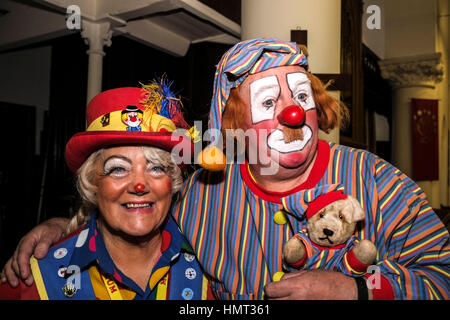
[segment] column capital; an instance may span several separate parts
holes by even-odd
[[[379,62],[382,77],[390,82],[394,88],[417,87],[423,87],[434,88],[436,84],[442,81],[444,73],[444,67],[441,63],[441,53],[436,53],[387,59],[381,60]]]
[[[110,46],[112,42],[111,41],[113,31],[111,28],[110,22],[94,22],[83,20],[82,23],[82,29],[81,36],[89,47],[88,54],[94,53],[104,55],[103,46]]]

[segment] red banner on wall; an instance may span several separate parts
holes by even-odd
[[[439,180],[439,160],[438,137],[438,100],[422,99],[412,99],[411,103],[412,143],[412,179],[416,181],[427,180]]]

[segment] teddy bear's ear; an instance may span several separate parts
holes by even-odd
[[[365,214],[360,204],[357,199],[349,195],[347,199],[350,203],[352,207],[352,210],[351,217],[349,217],[349,219],[351,223],[359,221],[364,219],[365,215]]]

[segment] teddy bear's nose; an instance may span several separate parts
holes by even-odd
[[[333,231],[326,228],[325,229],[324,227],[323,232],[326,236],[331,236],[335,233]]]

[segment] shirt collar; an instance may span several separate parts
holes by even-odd
[[[142,290],[130,279],[125,276],[115,265],[107,250],[102,237],[97,227],[97,219],[98,213],[94,211],[89,221],[79,234],[69,265],[76,265],[83,269],[87,267],[93,263],[97,263],[100,269],[104,272],[112,276],[118,281],[125,284],[138,293]],[[151,291],[162,277],[166,275],[169,270],[171,265],[176,261],[182,251],[194,254],[192,249],[178,227],[170,213],[162,226],[162,237],[161,254],[152,271],[149,283]]]
[[[297,192],[302,190],[314,188],[324,175],[328,165],[330,154],[330,148],[329,143],[323,140],[318,140],[318,149],[316,158],[311,171],[306,181],[300,185],[286,192],[275,192],[267,190],[260,186],[253,178],[249,170],[247,161],[240,165],[240,169],[241,175],[247,187],[255,194],[262,199],[270,202],[281,203],[281,199],[289,196]]]
[[[102,270],[108,273],[114,274],[114,264],[106,249],[103,239],[97,228],[97,218],[98,214],[95,210],[91,215],[90,219],[78,236],[78,240],[71,258],[70,263],[72,265],[78,265],[82,269],[94,262],[96,262],[101,266]],[[83,241],[79,241],[80,237],[84,239]]]

